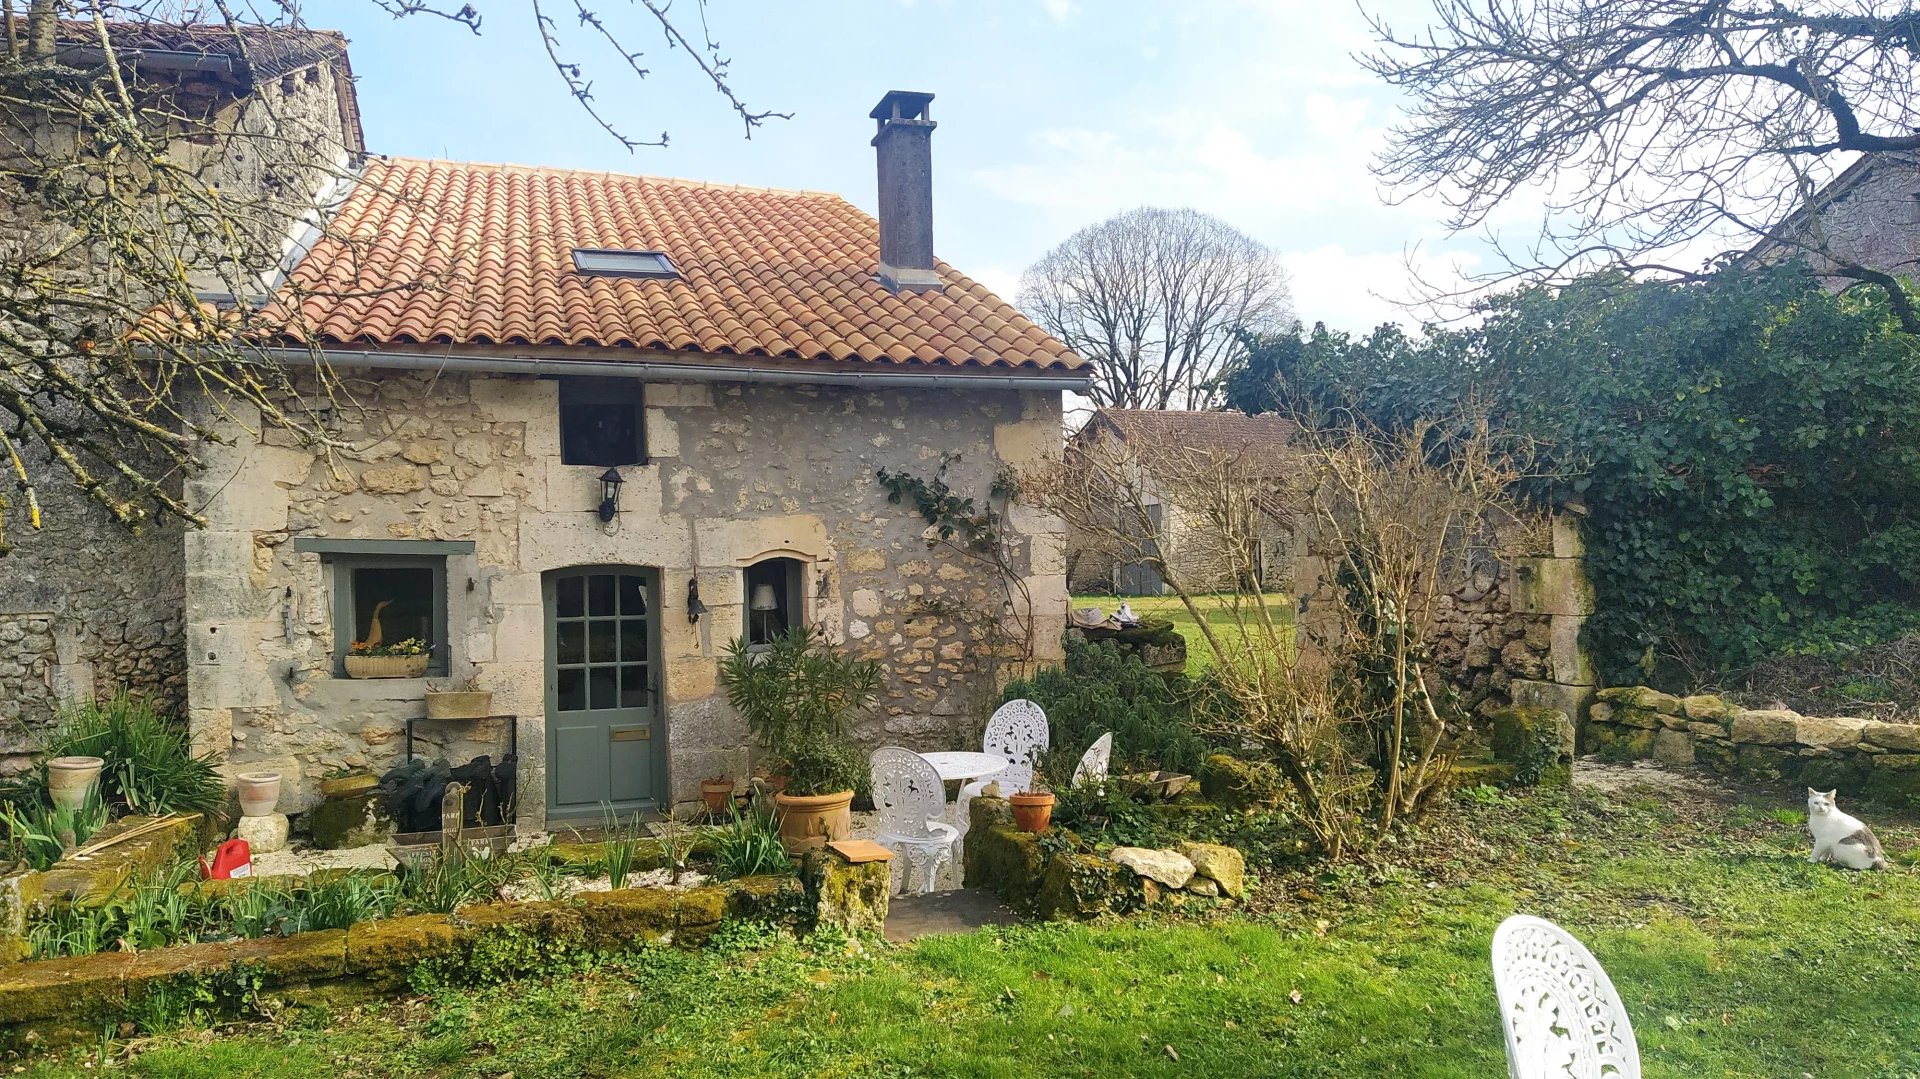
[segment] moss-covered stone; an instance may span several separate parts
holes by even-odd
[[[1694,749],[1695,763],[1719,775],[1731,775],[1735,773],[1737,764],[1737,754],[1731,742],[1715,739],[1696,739]]]
[[[1122,913],[1139,908],[1148,902],[1146,883],[1130,869],[1104,858],[1079,852],[1061,852],[1049,860],[1033,900],[1033,911],[1043,919],[1053,920],[1093,918],[1105,913]]]
[[[807,907],[805,890],[798,878],[790,875],[755,875],[726,882],[726,917],[782,922],[790,920]]]
[[[1682,701],[1682,712],[1687,719],[1699,722],[1719,723],[1723,726],[1730,721],[1737,709],[1717,695],[1701,694],[1686,697]]]
[[[342,797],[331,797],[324,800],[307,814],[313,845],[323,849],[348,849],[388,841],[394,833],[394,823],[386,808],[383,794],[377,788]]]
[[[1682,702],[1679,697],[1642,686],[1612,687],[1598,691],[1595,696],[1598,700],[1612,704],[1619,708],[1634,709],[1669,715],[1684,715]]]
[[[803,865],[803,877],[808,891],[815,901],[815,924],[836,926],[849,933],[881,933],[886,919],[891,891],[890,863],[886,861],[852,863],[836,851],[824,848],[807,853]]]
[[[1245,857],[1240,851],[1232,847],[1218,844],[1191,843],[1182,847],[1181,851],[1194,865],[1198,875],[1214,882],[1221,893],[1230,898],[1240,898],[1244,895]]]
[[[1897,805],[1910,808],[1920,807],[1920,754],[1904,754],[1885,753],[1872,756],[1872,764],[1865,780],[1865,791],[1871,797]]]
[[[1748,782],[1765,785],[1791,784],[1797,781],[1801,765],[1800,759],[1791,752],[1765,745],[1753,745],[1741,744],[1735,750],[1734,773]]]
[[[1869,770],[1869,762],[1856,754],[1805,759],[1800,767],[1799,780],[1807,786],[1825,790],[1838,789],[1849,793],[1859,791],[1864,787]]]
[[[200,817],[196,814],[175,819],[152,830],[97,851],[81,861],[69,858],[56,864],[43,875],[41,886],[44,900],[88,904],[102,902],[130,878],[143,876],[174,864],[184,847],[191,845]],[[102,829],[87,844],[94,845],[132,832],[153,822],[157,818],[129,816]]]
[[[1513,784],[1523,786],[1542,784],[1565,785],[1574,748],[1573,724],[1565,712],[1553,709],[1515,706],[1497,710],[1490,716],[1493,726],[1492,747],[1495,760],[1513,765]]]
[[[1270,808],[1279,805],[1287,793],[1287,785],[1278,768],[1267,762],[1247,761],[1222,753],[1209,756],[1199,769],[1200,790],[1209,801],[1230,809]]]
[[[76,1024],[88,1024],[96,1017],[116,1015],[124,1006],[126,988],[125,973],[136,957],[127,953],[104,953],[65,960],[23,963],[0,969],[0,1029],[50,1020]]]
[[[1018,831],[1010,825],[996,825],[984,829],[976,828],[968,831],[963,883],[970,888],[979,887],[991,890],[1004,901],[1017,906],[1029,902],[1037,889],[1046,860],[1035,835]]]
[[[1456,761],[1446,774],[1445,782],[1449,789],[1460,789],[1481,786],[1504,787],[1512,781],[1514,774],[1514,765],[1502,762],[1474,761]]]
[[[675,912],[677,926],[685,928],[717,925],[725,915],[727,907],[727,890],[717,884],[689,889],[677,894]]]
[[[348,972],[358,975],[404,973],[424,959],[452,953],[456,945],[456,935],[449,916],[438,914],[420,914],[359,923],[347,930],[346,959]]]
[[[598,950],[621,950],[637,944],[663,941],[672,938],[677,922],[675,896],[664,889],[643,888],[584,893],[578,897],[585,919],[588,945]]]

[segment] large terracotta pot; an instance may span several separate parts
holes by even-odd
[[[75,811],[84,807],[97,782],[105,762],[98,756],[64,756],[48,760],[48,779],[49,797],[55,807]]]
[[[1035,793],[1015,793],[1009,799],[1017,830],[1032,833],[1044,833],[1049,829],[1051,816],[1056,798],[1051,792]]]
[[[392,678],[415,678],[425,676],[431,658],[427,655],[413,656],[350,656],[345,659],[345,668],[349,677],[357,679]]]
[[[282,776],[278,771],[239,773],[236,778],[242,817],[261,817],[274,813],[280,793]]]
[[[492,716],[492,692],[480,690],[461,690],[457,691],[428,691],[425,696],[426,718],[433,720],[459,720],[488,718]]]
[[[781,839],[788,853],[796,855],[823,847],[828,842],[849,838],[851,826],[850,808],[855,793],[849,790],[818,796],[803,796],[780,793],[775,796]]]

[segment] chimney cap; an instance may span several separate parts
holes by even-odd
[[[870,113],[870,117],[882,123],[892,120],[928,119],[928,106],[935,97],[934,93],[902,90],[893,90],[887,92]]]

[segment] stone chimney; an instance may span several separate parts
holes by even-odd
[[[937,125],[928,116],[932,93],[895,90],[887,93],[869,115],[879,124],[871,144],[876,148],[878,176],[879,278],[893,292],[939,290],[943,285],[934,269],[932,219],[931,134]]]

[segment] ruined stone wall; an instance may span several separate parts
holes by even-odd
[[[59,703],[127,689],[153,694],[169,709],[184,708],[186,675],[182,615],[184,584],[180,560],[183,526],[177,521],[149,521],[136,535],[118,524],[29,447],[29,466],[38,479],[43,526],[34,530],[18,505],[6,510],[12,553],[0,557],[0,771],[23,767],[40,743]],[[217,122],[235,136],[209,147],[178,140],[171,150],[182,163],[204,169],[206,180],[243,201],[261,199],[278,208],[260,222],[261,257],[269,265],[328,174],[346,162],[334,70],[322,65],[269,83],[247,100],[229,104]],[[1,145],[18,138],[43,150],[73,134],[44,124],[29,133],[10,128]],[[23,207],[0,205],[0,234],[29,236]],[[77,260],[74,279],[84,287],[92,268]],[[9,641],[10,627],[22,628],[21,638]]]
[[[1577,518],[1565,516],[1552,520],[1546,553],[1525,555],[1503,565],[1490,562],[1463,587],[1439,598],[1431,644],[1436,662],[1477,715],[1486,716],[1509,706],[1558,710],[1570,716],[1583,715],[1596,686],[1593,668],[1579,641],[1581,626],[1593,610],[1594,595],[1581,566],[1582,546]],[[1339,602],[1323,560],[1309,555],[1301,557],[1296,568],[1301,646],[1325,648],[1332,605]]]
[[[191,723],[198,744],[229,753],[235,767],[276,766],[288,776],[281,808],[296,812],[314,803],[316,780],[335,767],[386,767],[399,759],[402,720],[422,712],[423,679],[355,680],[332,677],[331,572],[319,555],[294,550],[297,537],[471,540],[475,553],[447,559],[451,670],[495,692],[494,710],[519,716],[522,820],[539,824],[545,817],[545,647],[542,573],[590,564],[656,567],[663,573],[655,625],[662,637],[667,748],[674,801],[692,800],[703,775],[745,775],[753,750],[717,684],[717,662],[744,627],[744,567],[767,556],[793,557],[805,565],[803,617],[887,668],[886,698],[858,733],[865,743],[953,749],[978,722],[996,679],[988,629],[966,610],[1002,611],[1000,580],[964,555],[926,541],[926,524],[911,507],[889,504],[873,473],[880,467],[930,476],[949,452],[961,455],[946,477],[958,491],[983,493],[1000,467],[1030,465],[1059,447],[1059,394],[1040,392],[842,389],[721,383],[659,383],[646,386],[649,464],[624,467],[619,516],[610,527],[597,519],[600,468],[560,463],[557,382],[534,378],[385,373],[354,377],[329,429],[342,448],[330,460],[275,429],[254,438],[235,425],[233,445],[207,447],[211,466],[189,489],[207,504],[209,528],[186,536]],[[1015,505],[1010,518],[1033,607],[1037,659],[1057,659],[1066,606],[1060,523]],[[696,625],[686,617],[690,578],[709,611]],[[498,750],[477,742],[452,746],[450,756]]]

